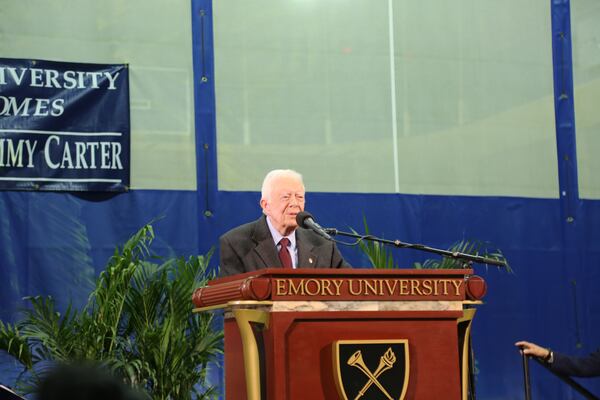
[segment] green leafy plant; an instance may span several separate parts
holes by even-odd
[[[361,252],[367,256],[372,267],[378,269],[388,269],[399,268],[389,247],[379,242],[368,240],[359,240],[358,245]],[[505,262],[507,271],[512,272],[506,259],[501,250],[497,249],[491,250],[488,243],[477,240],[461,240],[450,247],[447,251],[486,257],[498,261]],[[435,259],[428,259],[422,263],[416,262],[412,265],[414,269],[451,269],[464,268],[465,264],[465,260],[442,256],[441,258]],[[367,221],[363,217],[363,221],[365,233],[364,238],[370,235]],[[357,234],[356,230],[352,229],[353,233]]]
[[[367,240],[360,240],[357,245],[364,255],[365,254],[374,268],[385,269],[399,268],[397,264],[394,260],[389,248],[383,244],[379,242]],[[363,221],[365,233],[364,237],[368,237],[370,234],[366,218],[363,217]],[[353,229],[351,229],[354,234],[359,234]]]
[[[192,314],[191,296],[195,288],[206,284],[213,275],[206,272],[213,250],[204,256],[170,259],[160,264],[151,262],[150,246],[154,238],[153,227],[149,224],[143,227],[126,242],[122,249],[117,249],[100,275],[85,307],[79,311],[69,306],[63,314],[56,310],[52,297],[28,297],[31,308],[24,311],[24,317],[15,324],[0,323],[0,348],[20,362],[25,367],[19,383],[22,392],[32,391],[46,371],[58,362],[92,361],[109,369],[128,384],[145,392],[153,399],[201,399],[216,398],[216,388],[206,386],[207,366],[222,349],[222,330],[213,328],[212,316],[208,314]]]
[[[498,249],[490,250],[489,244],[478,240],[461,240],[450,247],[447,251],[485,257],[497,261],[505,262],[507,271],[511,272],[510,266],[502,252]],[[417,262],[412,266],[417,269],[449,269],[464,268],[465,264],[465,260],[447,257],[443,257],[440,259],[428,259],[422,263]]]

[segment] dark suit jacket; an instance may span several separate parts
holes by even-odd
[[[273,239],[264,215],[256,221],[239,226],[224,234],[220,239],[220,269],[219,276],[222,277],[267,268],[282,267]],[[298,252],[298,268],[330,268],[351,267],[342,257],[334,242],[325,239],[310,230],[300,228],[296,229],[296,244]]]
[[[600,349],[599,349],[585,357],[575,357],[555,352],[554,353],[554,359],[550,366],[551,369],[555,372],[565,375],[584,377],[600,376]]]

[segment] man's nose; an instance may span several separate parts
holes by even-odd
[[[293,206],[298,206],[298,207],[300,206],[300,202],[296,197],[292,196],[290,200],[290,205]]]

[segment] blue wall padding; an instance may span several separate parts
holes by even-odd
[[[488,281],[489,289],[484,305],[479,306],[473,333],[478,369],[478,391],[482,398],[516,398],[522,393],[520,359],[512,343],[521,338],[528,338],[568,352],[585,353],[598,345],[596,332],[600,329],[598,284],[600,276],[600,201],[578,201],[579,218],[575,227],[580,247],[567,253],[563,246],[563,227],[558,200],[367,194],[340,194],[308,193],[307,208],[323,226],[363,232],[363,216],[367,219],[371,232],[381,237],[445,248],[462,239],[487,241],[503,251],[514,270],[514,274],[492,267],[476,265],[475,270]],[[232,227],[260,216],[258,192],[216,192],[212,217],[201,215],[197,192],[177,191],[133,191],[107,199],[81,198],[71,194],[15,192],[0,192],[0,263],[4,279],[0,280],[0,299],[2,320],[14,320],[23,295],[52,294],[63,308],[70,300],[80,305],[86,301],[93,279],[119,245],[145,223],[159,216],[165,216],[153,224],[158,236],[153,249],[163,256],[201,254],[217,244],[218,236]],[[405,267],[436,256],[414,250],[392,249],[395,259]],[[533,370],[534,389],[541,391],[554,387],[549,393],[563,393],[560,384],[546,372]],[[343,255],[355,266],[367,266],[366,260],[356,249],[342,246]]]

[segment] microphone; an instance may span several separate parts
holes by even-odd
[[[310,213],[305,211],[302,211],[297,214],[296,219],[297,225],[303,228],[308,229],[313,231],[328,240],[333,240],[331,236],[317,223],[314,221],[313,217]]]

